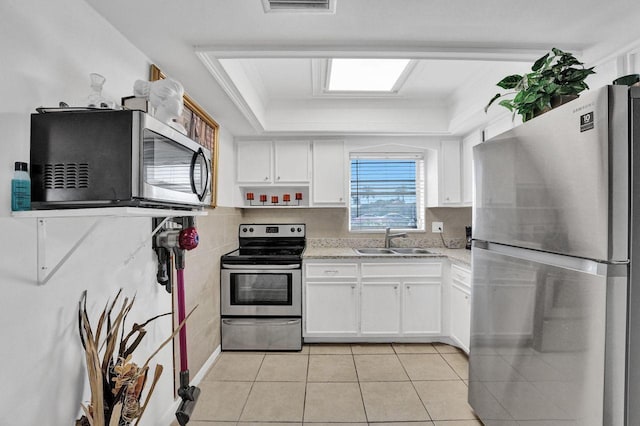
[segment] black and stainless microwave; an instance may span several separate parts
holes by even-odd
[[[38,209],[102,206],[129,206],[198,208],[211,203],[211,152],[178,131],[141,111],[121,110],[92,110],[88,111],[61,111],[31,114],[31,151],[32,207]]]

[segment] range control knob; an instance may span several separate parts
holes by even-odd
[[[297,232],[300,232],[298,233],[302,232],[302,230],[299,226],[299,228],[297,228]]]
[[[295,232],[295,228],[293,226],[290,230],[292,233]]]
[[[242,229],[242,232],[246,233],[247,232],[247,228],[246,227]]]
[[[249,232],[254,232],[254,229],[253,228],[249,228]]]

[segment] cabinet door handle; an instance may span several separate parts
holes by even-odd
[[[281,179],[280,176],[277,176],[277,180],[280,180]]]
[[[270,178],[266,177],[265,176],[264,181],[268,181],[269,179]]]
[[[394,290],[397,290],[398,289],[398,285],[394,285]]]
[[[408,291],[411,289],[411,286],[407,285],[409,286],[406,287]]]

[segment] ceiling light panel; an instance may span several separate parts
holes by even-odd
[[[411,61],[408,59],[368,59],[334,58],[329,61],[328,79],[326,89],[332,92],[391,92],[396,91],[400,78],[404,74],[407,67]]]

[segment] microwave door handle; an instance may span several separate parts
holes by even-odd
[[[197,195],[199,202],[203,200],[209,186],[210,177],[210,172],[208,163],[203,151],[200,147],[197,152],[193,155],[190,168],[190,174],[191,186],[193,193]],[[205,169],[205,183],[202,189],[202,193],[198,193],[195,182],[196,177],[195,174],[195,164],[197,163],[198,157],[202,157],[204,161],[203,162]]]

